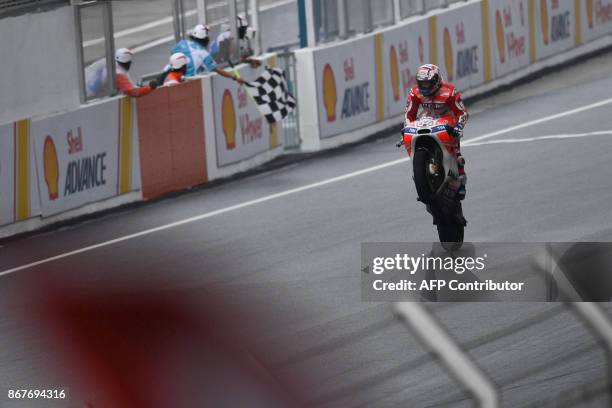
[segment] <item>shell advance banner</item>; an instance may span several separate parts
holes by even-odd
[[[14,221],[14,150],[13,124],[0,126],[0,225],[8,224]]]
[[[357,40],[327,47],[317,50],[314,55],[315,60],[316,80],[320,137],[324,138],[344,133],[364,127],[377,121],[375,42],[375,36],[368,36]]]
[[[481,3],[472,3],[459,7],[450,9],[431,18],[432,30],[435,38],[431,38],[432,50],[432,60],[439,65],[446,80],[454,83],[460,91],[470,89],[485,82],[485,56],[483,50],[483,39]]]
[[[583,42],[587,42],[593,40],[611,32],[612,30],[612,0],[580,0],[578,5],[577,12],[579,14],[582,39]]]
[[[257,106],[244,87],[235,82],[219,76],[211,77],[213,97],[217,162],[219,167],[239,162],[280,146],[284,140],[282,126],[278,124],[269,124],[259,111]],[[263,72],[263,68],[253,69],[248,66],[244,66],[239,69],[240,76],[247,81],[253,81]],[[271,66],[275,66],[275,57],[271,57],[267,62]]]
[[[483,2],[488,13],[488,19],[492,65],[492,78],[498,78],[529,65],[529,29],[528,0],[509,1],[505,0],[490,0]]]
[[[385,99],[385,117],[395,116],[404,112],[404,105],[412,87],[415,83],[415,75],[418,67],[430,61],[429,32],[429,21],[426,17],[413,22],[389,29],[383,32],[383,60]]]
[[[34,142],[42,215],[47,216],[58,213],[90,203],[118,195],[119,101],[115,100],[88,107],[72,112],[32,122],[31,127],[31,137]]]
[[[532,47],[530,47],[532,62],[538,60],[558,54],[564,51],[575,47],[576,43],[575,35],[576,31],[575,25],[576,21],[575,14],[575,8],[576,2],[572,0],[530,0],[529,7],[530,24],[533,28]]]

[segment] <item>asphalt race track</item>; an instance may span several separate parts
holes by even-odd
[[[404,158],[406,152],[395,149],[396,135],[321,155],[291,165],[115,213],[50,232],[4,243],[0,250],[0,272],[26,264],[202,214],[222,210],[203,219],[160,230],[0,276],[0,386],[61,383],[62,377],[54,377],[52,350],[33,333],[34,328],[13,317],[28,309],[28,300],[17,288],[33,280],[78,281],[83,289],[111,279],[126,280],[139,275],[186,296],[205,297],[211,290],[238,304],[247,297],[262,309],[243,331],[250,345],[259,351],[262,365],[278,378],[291,378],[314,372],[297,392],[305,403],[328,407],[472,407],[472,400],[393,314],[390,305],[360,302],[360,243],[380,241],[436,241],[436,232],[422,205],[416,201],[409,160],[234,208],[230,207]],[[612,131],[612,101],[601,106],[470,143],[470,139],[611,98],[611,54],[606,54],[470,105],[471,115],[464,141],[469,193],[463,208],[469,223],[465,241],[514,242],[566,241],[612,241],[612,134],[590,134],[599,131]],[[443,303],[428,306],[501,389],[505,407],[538,406],[602,381],[606,372],[605,353],[587,329],[563,304],[531,304]],[[572,406],[602,406],[606,397],[597,394],[591,401]],[[579,134],[584,136],[524,141],[534,137]],[[26,406],[1,400],[1,407]]]

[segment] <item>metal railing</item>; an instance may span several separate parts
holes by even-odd
[[[78,71],[80,90],[80,98],[82,103],[92,99],[108,96],[114,96],[117,92],[115,78],[116,78],[115,61],[115,48],[113,32],[112,2],[93,2],[80,3],[74,6],[74,15],[76,31],[76,40]],[[102,41],[92,47],[86,47],[86,42],[92,34],[101,35]],[[92,89],[92,84],[94,80],[101,81],[99,85]],[[87,70],[91,70],[89,75]]]
[[[297,74],[295,54],[292,50],[298,47],[299,43],[292,43],[281,46],[268,49],[269,52],[276,52],[278,64],[279,68],[283,69],[285,73],[289,92],[298,100],[297,87]],[[299,105],[297,105],[295,110],[291,113],[283,120],[282,124],[284,135],[284,146],[285,150],[295,150],[300,148],[301,144],[299,117]]]
[[[454,3],[463,2],[468,0],[313,0],[313,16],[315,28],[315,38],[317,44],[343,39],[362,33],[367,33],[379,28],[391,25],[415,15],[420,15],[434,9],[444,8]]]

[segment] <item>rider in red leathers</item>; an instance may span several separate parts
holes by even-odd
[[[439,68],[435,65],[431,64],[426,64],[419,68],[416,75],[416,79],[417,85],[412,88],[406,104],[406,121],[416,121],[419,108],[423,108],[420,116],[440,117],[451,114],[455,119],[455,123],[448,124],[454,128],[452,132],[457,139],[461,138],[463,134],[463,130],[469,115],[461,99],[459,92],[453,84],[443,81]],[[459,166],[459,171],[461,178],[461,186],[458,192],[460,200],[464,198],[466,193],[465,187],[466,179],[464,167],[465,161],[458,149],[457,157]]]

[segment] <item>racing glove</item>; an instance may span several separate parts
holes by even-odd
[[[453,130],[453,134],[457,139],[461,139],[463,136],[463,129],[459,127],[454,127]]]
[[[457,127],[449,126],[451,125],[446,125],[446,129],[447,133],[454,137],[459,138],[462,136],[462,130],[461,130]]]

